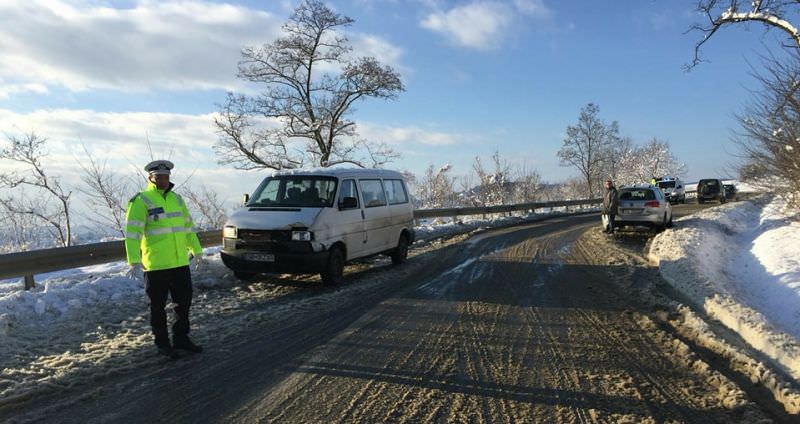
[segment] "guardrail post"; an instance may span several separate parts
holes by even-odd
[[[24,278],[24,288],[25,290],[29,290],[35,288],[35,283],[34,276],[32,275],[25,275]]]

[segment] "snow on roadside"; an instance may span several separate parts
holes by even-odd
[[[800,224],[783,211],[784,204],[780,199],[762,198],[755,201],[730,203],[709,209],[676,221],[675,229],[661,233],[653,240],[650,251],[651,260],[658,263],[663,277],[711,316],[738,333],[745,341],[771,358],[795,379],[800,379],[800,255]]]

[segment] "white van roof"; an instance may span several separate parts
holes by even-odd
[[[272,176],[302,175],[327,176],[341,178],[349,177],[362,178],[367,177],[390,178],[396,178],[403,179],[403,175],[396,171],[383,169],[365,168],[303,168],[301,169],[294,169],[274,172]]]

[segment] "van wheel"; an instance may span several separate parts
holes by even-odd
[[[251,279],[255,276],[255,273],[251,272],[238,271],[234,271],[233,273],[235,278],[236,278],[243,281],[247,281]]]
[[[343,279],[344,257],[342,250],[338,247],[332,249],[329,254],[328,260],[324,271],[320,274],[323,284],[328,286],[337,285],[341,283]]]
[[[666,224],[666,228],[673,228],[673,217],[674,216],[670,215],[669,219]]]
[[[408,252],[408,240],[405,234],[400,236],[397,246],[392,252],[391,255],[392,263],[397,265],[405,262],[407,258]]]

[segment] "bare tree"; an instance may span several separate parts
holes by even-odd
[[[473,166],[473,170],[476,174],[479,181],[479,185],[472,195],[476,198],[476,202],[483,206],[492,206],[505,204],[510,200],[512,189],[512,170],[510,164],[500,156],[499,151],[495,151],[491,158],[492,169],[486,169],[483,164],[480,158],[476,156]]]
[[[6,207],[6,202],[10,199],[4,199],[0,198],[0,241],[0,252],[7,253],[27,250],[38,247],[37,243],[40,227],[35,217],[31,215],[16,213]],[[24,193],[16,193],[15,200],[11,205],[19,205],[21,200],[26,198]]]
[[[350,26],[355,20],[332,11],[321,0],[303,0],[283,27],[284,35],[272,42],[259,47],[243,48],[238,77],[249,82],[264,85],[264,91],[257,97],[229,93],[215,121],[220,137],[215,147],[222,164],[231,164],[240,169],[275,169],[298,168],[307,162],[324,167],[346,162],[357,166],[382,165],[397,155],[386,146],[357,138],[355,122],[347,118],[355,101],[367,98],[395,99],[404,89],[398,73],[390,67],[382,65],[373,57],[352,57],[352,48],[340,29]]]
[[[593,103],[589,103],[581,110],[577,125],[567,127],[567,134],[562,147],[558,153],[562,166],[574,166],[580,171],[586,183],[587,194],[589,198],[597,194],[598,180],[602,178],[602,174],[609,144],[620,137],[617,121],[607,124],[599,119],[599,107]]]
[[[784,194],[794,207],[800,208],[800,94],[797,89],[800,85],[800,57],[796,56],[791,64],[773,60],[766,65],[766,75],[757,76],[763,87],[746,108],[744,113],[737,117],[743,130],[737,135],[736,142],[742,147],[745,162],[739,173],[753,183],[767,183],[773,191]]]
[[[18,197],[1,198],[0,202],[9,213],[16,214],[30,215],[47,224],[60,245],[66,247],[71,245],[72,239],[70,200],[72,192],[63,189],[58,179],[48,177],[40,160],[48,154],[44,150],[47,139],[38,136],[32,132],[20,138],[15,136],[6,136],[11,146],[0,150],[0,158],[22,164],[28,169],[26,173],[12,172],[0,173],[0,187],[11,189],[22,187],[31,187],[46,195],[46,197],[38,196],[33,200]],[[50,200],[55,200],[56,206],[51,204]]]
[[[448,174],[453,168],[448,164],[437,169],[431,164],[426,171],[418,186],[417,197],[425,208],[440,208],[453,206],[455,202],[454,179]]]
[[[514,187],[513,202],[516,203],[527,203],[536,201],[540,191],[541,191],[541,176],[535,169],[529,168],[527,164],[523,164],[517,169]]]
[[[190,207],[193,212],[193,217],[196,227],[209,230],[218,229],[222,229],[227,219],[227,215],[224,199],[220,199],[218,193],[209,189],[204,185],[197,188],[187,185],[183,185],[181,190],[187,200]]]
[[[135,193],[130,180],[119,176],[109,169],[105,161],[101,164],[97,162],[84,145],[85,160],[78,164],[83,171],[81,178],[86,187],[78,190],[85,195],[90,210],[85,214],[85,218],[89,221],[104,228],[109,228],[124,237],[125,225],[125,215],[128,199]]]
[[[796,0],[751,0],[747,1],[735,0],[699,0],[696,8],[708,21],[692,25],[689,31],[700,31],[704,36],[695,44],[694,59],[686,68],[690,69],[703,61],[701,54],[702,47],[717,31],[723,27],[735,24],[745,24],[750,22],[761,23],[768,28],[775,28],[787,34],[791,41],[790,46],[794,48],[800,47],[800,32],[788,19],[788,17],[796,17],[800,11],[800,3]]]
[[[617,185],[623,185],[638,184],[648,182],[653,178],[658,178],[666,176],[683,176],[686,171],[685,165],[678,160],[670,149],[668,142],[662,141],[654,137],[644,145],[638,146],[629,145],[620,158],[620,165],[617,172],[613,177]]]
[[[631,159],[634,150],[633,141],[630,137],[615,137],[610,140],[603,153],[604,157],[602,164],[601,179],[611,178],[615,182],[624,179],[626,174],[633,164]]]

